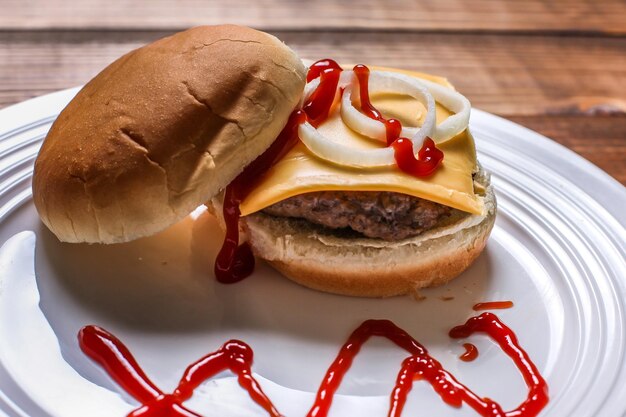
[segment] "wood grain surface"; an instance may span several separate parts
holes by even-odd
[[[268,30],[282,30],[316,31],[328,29],[399,30],[458,30],[483,31],[487,30],[510,31],[557,31],[626,34],[626,5],[623,0],[384,0],[228,0],[94,0],[78,1],[56,0],[2,0],[3,10],[0,14],[0,27],[11,29],[89,28],[132,29],[159,29],[178,30],[191,26],[205,24],[236,23]]]
[[[125,52],[173,32],[193,25],[229,22],[249,25],[272,32],[306,58],[330,57],[343,62],[360,62],[404,68],[444,75],[479,108],[503,116],[553,138],[598,165],[626,185],[626,1],[558,0],[508,0],[369,0],[361,1],[241,0],[219,1],[191,0],[168,1],[96,0],[73,2],[58,0],[0,0],[0,108],[39,95],[84,83]]]

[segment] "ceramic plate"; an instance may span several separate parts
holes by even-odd
[[[626,189],[590,163],[543,136],[477,109],[470,120],[482,164],[492,173],[499,204],[498,221],[485,251],[471,268],[447,286],[423,291],[421,301],[406,297],[378,300],[348,298],[315,292],[292,283],[261,263],[252,277],[236,285],[219,285],[212,278],[212,261],[223,235],[202,209],[160,235],[113,247],[62,244],[42,226],[32,203],[30,187],[33,162],[41,142],[56,115],[78,90],[72,89],[26,102],[0,111],[0,389],[0,415],[44,417],[123,417],[139,405],[78,349],[77,332],[85,324],[98,324],[123,339],[149,377],[165,392],[172,392],[186,366],[232,338],[244,340],[255,350],[254,371],[263,388],[284,416],[305,416],[326,370],[348,336],[362,321],[372,318],[389,318],[421,342],[452,373],[475,392],[498,401],[506,409],[514,409],[527,395],[526,386],[515,367],[494,342],[479,334],[462,341],[448,338],[447,330],[471,317],[474,302],[511,299],[516,306],[496,313],[518,335],[519,340],[548,382],[551,399],[541,416],[617,416],[626,413],[626,308]],[[386,416],[391,392],[404,353],[388,341],[374,338],[366,345],[343,382],[331,410],[330,416]],[[204,383],[185,405],[203,416],[266,416],[238,385],[235,376],[225,372]],[[469,407],[454,408],[443,403],[427,383],[416,382],[407,402],[404,416],[475,416]],[[480,356],[469,364],[458,359],[467,340],[478,347]]]

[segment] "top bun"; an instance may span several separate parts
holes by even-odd
[[[44,142],[35,164],[33,183],[34,202],[43,222],[61,241],[114,243],[127,241],[153,234],[175,223],[216,194],[272,143],[286,123],[290,113],[299,101],[305,82],[305,68],[294,52],[273,36],[245,27],[226,25],[197,27],[160,40],[126,54],[106,68],[85,86],[59,115]]]

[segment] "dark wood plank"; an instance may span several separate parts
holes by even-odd
[[[175,30],[201,24],[237,23],[272,30],[309,30],[317,28],[414,30],[527,31],[546,31],[589,32],[626,34],[626,3],[622,0],[447,0],[362,0],[358,2],[329,0],[185,0],[101,0],[79,1],[57,0],[3,0],[0,16],[0,28],[9,29],[95,28],[124,29],[156,29]]]
[[[319,33],[278,32],[278,36],[298,51],[302,57],[315,59],[330,57],[343,62],[359,62],[418,70],[446,76],[471,100],[474,106],[504,116],[515,115],[626,113],[626,38],[506,36],[487,35],[323,32]],[[144,43],[164,35],[163,32],[74,32],[0,33],[0,106],[52,91],[84,83],[115,58]]]

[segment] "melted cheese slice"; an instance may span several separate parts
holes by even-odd
[[[395,166],[373,169],[357,169],[338,165],[316,157],[300,142],[289,153],[269,170],[258,185],[240,205],[241,212],[243,216],[256,212],[285,199],[308,192],[341,190],[346,191],[384,191],[401,193],[429,200],[470,213],[479,214],[483,212],[482,200],[474,192],[472,173],[476,165],[476,153],[473,139],[467,130],[438,146],[444,153],[444,161],[434,174],[428,177],[417,178],[402,172]],[[418,126],[424,116],[425,108],[414,99],[403,95],[390,94],[371,96],[372,102],[387,118],[391,117],[399,119],[405,126]],[[338,101],[332,108],[328,119],[319,128],[320,133],[331,139],[362,149],[382,147],[383,143],[363,136],[353,131],[344,124],[340,116]],[[445,79],[424,74],[407,73],[412,76],[427,79],[450,87]],[[440,123],[451,114],[448,110],[437,104],[437,122]]]

